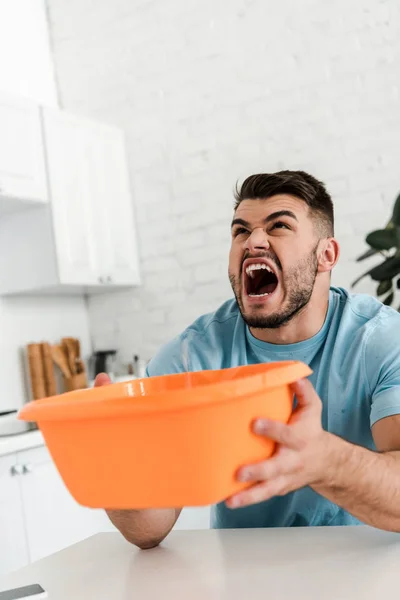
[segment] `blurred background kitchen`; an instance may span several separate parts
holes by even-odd
[[[32,397],[34,387],[41,380],[41,393],[89,384],[102,365],[117,378],[140,374],[157,349],[201,314],[212,310],[231,295],[227,271],[234,184],[251,173],[302,168],[326,182],[336,207],[336,232],[343,252],[332,283],[346,287],[376,260],[375,256],[361,266],[355,259],[367,248],[363,239],[370,230],[385,226],[400,188],[400,35],[400,4],[395,0],[339,0],[329,3],[313,0],[169,0],[0,0],[0,414],[15,410]],[[5,571],[53,551],[105,524],[98,515],[89,529],[87,514],[70,503],[45,451],[39,432],[30,432],[23,443],[9,436],[0,441],[0,540],[8,539],[9,548],[0,559]],[[56,498],[58,508],[53,520],[46,516],[42,498]],[[356,291],[376,292],[368,277],[361,282]],[[189,526],[207,526],[203,515]],[[64,505],[64,530],[57,529]],[[38,479],[32,478],[36,464],[40,466]]]

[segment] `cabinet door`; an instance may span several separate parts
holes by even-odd
[[[0,97],[0,195],[10,198],[43,202],[47,202],[47,192],[43,140],[39,106],[29,101],[12,97],[2,93]]]
[[[102,280],[108,284],[131,285],[139,283],[139,268],[133,202],[128,171],[125,146],[123,133],[118,129],[111,127],[97,124],[91,128],[91,138],[90,166],[93,172],[93,184],[96,192],[92,194],[93,212],[96,216],[96,236],[97,250]]]
[[[99,274],[95,240],[96,230],[96,218],[92,211],[93,175],[90,165],[92,149],[85,125],[85,121],[57,110],[45,109],[43,113],[47,162],[55,242],[60,283],[76,285],[89,285],[98,283]]]
[[[29,551],[31,560],[35,561],[101,531],[114,530],[104,511],[87,509],[77,504],[65,487],[45,447],[42,447],[18,453],[18,462],[24,466],[25,474],[20,477]]]
[[[20,481],[21,477],[13,473],[16,463],[16,455],[9,455],[0,458],[0,575],[20,568],[29,562],[28,549],[25,535],[22,503],[21,498]]]

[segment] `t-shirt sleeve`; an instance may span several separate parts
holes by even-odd
[[[150,377],[185,372],[190,370],[189,365],[189,361],[187,349],[187,339],[185,334],[178,336],[163,346],[159,351],[152,359],[147,366],[146,371],[146,376]]]
[[[371,398],[370,427],[380,419],[390,416],[400,414],[400,315],[393,310],[384,308],[378,322],[367,343],[365,358],[366,375],[370,384]]]

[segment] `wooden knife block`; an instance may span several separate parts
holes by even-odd
[[[84,370],[84,372],[77,374],[73,375],[68,378],[63,377],[65,390],[66,392],[77,390],[84,389],[88,388],[87,374]]]

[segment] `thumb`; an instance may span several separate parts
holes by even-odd
[[[94,387],[100,387],[106,385],[108,385],[112,383],[110,377],[105,373],[101,373],[97,375],[94,382]]]
[[[319,405],[321,402],[311,382],[307,379],[301,379],[291,385],[291,389],[295,395],[297,399],[297,407],[309,407]]]

